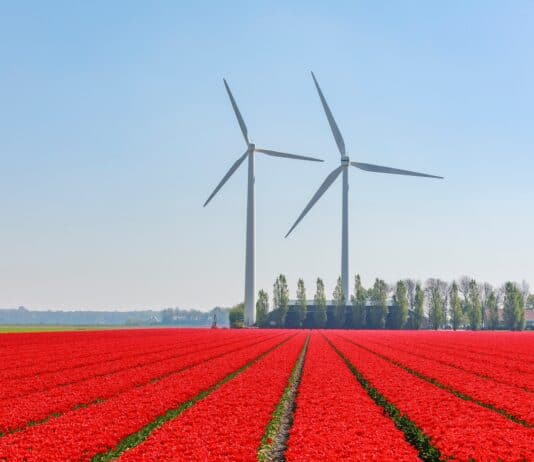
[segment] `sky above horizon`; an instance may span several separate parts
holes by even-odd
[[[297,2],[127,2],[7,1],[0,4],[0,309],[22,305],[32,309],[136,309],[174,306],[202,309],[235,304],[243,300],[245,248],[246,167],[242,166],[205,209],[202,204],[245,146],[221,80],[227,78],[254,141],[263,147],[324,158],[321,164],[258,156],[256,163],[256,287],[271,292],[276,275],[286,273],[293,298],[298,277],[304,278],[311,299],[316,276],[323,277],[330,296],[340,271],[341,181],[332,186],[287,240],[283,237],[327,174],[339,164],[339,155],[309,73],[313,69],[344,137],[351,160],[445,175],[444,181],[367,173],[350,169],[350,273],[360,273],[366,286],[379,276],[389,282],[408,277],[453,279],[465,274],[498,285],[508,280],[527,281],[534,289],[534,182],[534,1],[479,1],[463,2],[385,1]]]

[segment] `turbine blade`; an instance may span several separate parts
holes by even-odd
[[[326,178],[322,184],[307,205],[301,214],[288,232],[285,237],[287,238],[288,236],[309,211],[313,206],[320,198],[324,193],[332,184],[340,174],[344,166],[340,166],[331,172]]]
[[[443,177],[439,176],[422,173],[411,171],[376,165],[364,163],[356,162],[350,162],[353,166],[366,171],[381,173],[394,174],[411,176],[424,177],[432,178],[443,179]]]
[[[321,159],[294,154],[286,153],[270,150],[258,148],[256,148],[255,151],[271,156],[278,157],[294,159],[301,160],[306,160],[310,161],[323,162],[323,160]]]
[[[231,176],[239,167],[244,160],[248,156],[249,151],[248,150],[233,164],[225,175],[203,205],[205,207],[211,200],[226,182]]]
[[[346,153],[344,141],[340,131],[335,121],[330,109],[313,72],[311,74],[313,79],[320,98],[327,118],[334,137],[341,155],[346,157]]]
[[[231,91],[225,79],[223,79],[225,87],[231,102],[234,111],[246,143],[249,144],[250,142],[248,136],[248,131],[245,123]]]

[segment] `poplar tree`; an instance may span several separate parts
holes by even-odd
[[[377,277],[371,291],[371,305],[370,310],[367,316],[367,327],[372,328],[385,328],[385,321],[387,313],[387,297],[388,289],[387,284],[382,280]]]
[[[469,286],[471,279],[470,277],[466,276],[461,276],[458,282],[459,290],[463,297],[463,299],[462,308],[464,317],[468,317],[468,306]]]
[[[338,328],[342,328],[345,322],[346,301],[342,286],[342,282],[341,277],[338,277],[337,283],[333,293],[334,309],[334,326]]]
[[[396,285],[396,290],[393,299],[394,310],[391,314],[391,327],[394,329],[401,329],[405,325],[408,315],[408,308],[409,304],[406,285],[403,281],[398,281]]]
[[[498,313],[498,309],[497,298],[493,290],[489,295],[487,301],[487,305],[486,309],[487,313],[487,325],[489,329],[494,330],[498,328],[499,320]]]
[[[524,327],[525,318],[524,307],[524,301],[521,292],[513,282],[506,282],[504,289],[504,294],[503,315],[505,327],[511,330],[522,330]]]
[[[436,285],[431,285],[427,288],[429,299],[429,321],[432,328],[436,330],[442,326],[443,322],[443,304],[441,296],[439,289]]]
[[[305,285],[303,279],[299,279],[297,286],[297,323],[300,328],[307,315],[307,302],[305,289]]]
[[[280,295],[279,278],[276,278],[276,279],[273,285],[273,309],[275,310],[279,308],[280,304]]]
[[[314,323],[317,328],[322,328],[326,323],[327,318],[326,305],[326,297],[325,292],[324,283],[321,278],[317,278],[316,285],[316,293],[314,297]]]
[[[481,301],[482,324],[481,322],[482,329],[483,328],[487,327],[488,321],[488,306],[489,298],[492,292],[493,292],[493,288],[491,284],[484,282],[480,287]]]
[[[258,293],[258,299],[256,305],[256,319],[257,325],[261,326],[265,323],[269,309],[269,303],[267,291],[261,290]]]
[[[409,278],[404,280],[404,283],[406,287],[409,304],[409,309],[413,312],[415,308],[415,293],[416,281],[413,279],[409,279]]]
[[[482,320],[482,308],[480,298],[480,294],[478,285],[474,279],[472,279],[469,284],[468,305],[468,313],[470,328],[473,330],[477,330],[480,328]]]
[[[366,324],[366,308],[367,292],[362,285],[360,276],[358,273],[355,277],[354,294],[352,297],[352,304],[353,306],[351,323],[352,327],[359,329],[364,328]]]
[[[437,278],[437,284],[440,295],[442,302],[442,310],[443,314],[442,319],[442,325],[446,325],[449,318],[448,312],[449,296],[449,285],[447,282]]]
[[[427,293],[429,306],[429,320],[432,325],[432,316],[434,321],[439,323],[438,328],[443,326],[446,322],[448,318],[447,313],[449,293],[448,283],[438,278],[428,278],[425,284],[425,289]]]
[[[523,299],[523,306],[526,306],[527,304],[530,293],[530,289],[529,284],[525,281],[527,280],[523,280],[521,285],[521,289],[520,289]]]
[[[451,321],[452,326],[454,330],[457,330],[461,325],[463,321],[463,316],[462,303],[460,298],[458,284],[454,280],[450,289],[450,295]]]
[[[413,319],[413,325],[414,329],[419,329],[423,326],[424,314],[424,303],[425,299],[424,292],[422,289],[420,284],[418,282],[415,289],[415,307]]]
[[[283,327],[285,323],[285,319],[287,314],[289,302],[289,292],[287,282],[285,275],[280,274],[276,280],[273,289],[273,300],[274,308],[279,310],[278,311],[276,318],[279,327]]]

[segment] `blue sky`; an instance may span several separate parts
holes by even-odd
[[[323,157],[324,165],[261,157],[256,162],[257,230],[257,287],[270,291],[276,274],[287,273],[293,295],[298,276],[304,278],[311,296],[315,278],[322,275],[330,293],[340,270],[340,183],[331,188],[288,239],[282,238],[328,172],[339,164],[338,154],[308,71],[315,72],[344,137],[351,159],[445,175],[444,182],[352,171],[350,178],[350,270],[361,273],[366,285],[378,276],[392,282],[403,277],[450,279],[465,274],[497,284],[509,279],[534,283],[533,206],[534,137],[534,1],[520,0],[513,2],[488,1],[452,2],[270,2],[1,2],[0,17],[0,307],[120,309],[173,306],[205,308],[236,303],[243,298],[246,168],[240,169],[205,210],[202,202],[245,147],[221,80],[227,77],[254,141],[265,147]]]

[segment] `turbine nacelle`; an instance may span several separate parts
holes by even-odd
[[[350,164],[350,158],[347,156],[342,156],[341,159],[341,165],[345,167],[348,167]]]

